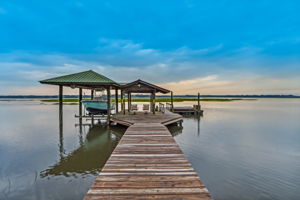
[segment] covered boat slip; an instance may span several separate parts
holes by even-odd
[[[160,93],[165,94],[171,92],[171,100],[173,93],[168,90],[147,82],[140,80],[125,84],[120,84],[96,72],[90,70],[82,72],[48,79],[39,82],[45,84],[55,85],[59,86],[59,104],[62,109],[63,102],[63,87],[79,88],[79,117],[83,116],[82,115],[82,90],[85,89],[91,90],[91,100],[94,96],[94,91],[99,90],[106,90],[107,96],[107,109],[106,107],[107,120],[109,123],[111,114],[112,107],[111,98],[111,90],[115,90],[115,114],[120,113],[119,106],[119,89],[121,92],[121,103],[120,101],[121,109],[121,113],[126,114],[125,101],[125,95],[127,95],[127,100],[128,104],[127,108],[127,113],[130,113],[132,110],[132,100],[131,95],[134,93],[146,93],[150,94],[149,111],[155,114],[155,105],[156,93]],[[98,107],[101,107],[100,110],[105,108],[98,104]],[[90,103],[86,103],[86,105],[91,105]],[[93,107],[90,108],[93,109]]]
[[[82,119],[89,116],[82,116],[82,103],[86,103],[91,108],[93,108],[93,101],[82,101],[82,89],[90,89],[92,100],[94,95],[93,91],[99,89],[105,89],[107,93],[106,109],[107,111],[107,123],[113,122],[127,126],[128,128],[97,178],[85,197],[86,200],[99,199],[212,199],[208,191],[201,181],[199,177],[185,157],[166,126],[170,124],[179,123],[182,121],[182,116],[178,114],[173,113],[173,93],[168,90],[147,82],[140,80],[125,84],[119,84],[104,76],[90,70],[84,72],[48,79],[40,82],[46,84],[59,85],[59,108],[60,123],[62,120],[63,90],[63,86],[74,88],[79,88],[79,119],[82,124]],[[132,112],[132,101],[131,97],[132,93],[146,93],[150,94],[150,108],[149,113],[139,112]],[[168,105],[169,110],[162,112],[156,112],[155,105],[156,93],[166,94],[171,92],[171,101]],[[115,90],[115,97],[116,113],[111,116],[111,90]],[[119,113],[119,99],[118,90],[121,90],[121,110]],[[125,94],[127,94],[128,110],[125,109]],[[96,107],[105,109],[105,104],[96,106]],[[92,124],[94,119],[92,115]]]
[[[81,101],[86,109],[91,115],[95,115],[99,114],[99,115],[103,114],[107,114],[107,101],[91,100],[83,100]],[[113,110],[115,109],[115,104],[113,103],[111,103],[110,109]]]
[[[94,95],[94,90],[101,89],[105,89],[107,92],[107,115],[108,121],[107,119],[108,123],[110,118],[111,112],[111,90],[115,88],[116,94],[116,111],[118,111],[118,97],[117,92],[120,85],[114,81],[98,73],[91,70],[90,70],[82,72],[53,78],[52,78],[40,81],[40,83],[44,84],[57,85],[59,86],[59,98],[60,112],[62,112],[63,100],[63,87],[66,86],[64,87],[78,88],[79,90],[79,116],[82,116],[82,91],[83,89],[87,89],[91,90],[91,97],[95,96]]]

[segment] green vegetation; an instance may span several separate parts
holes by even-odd
[[[226,102],[240,100],[244,100],[246,99],[234,98],[231,99],[227,98],[201,98],[200,101],[205,101],[222,102]],[[173,98],[173,102],[177,102],[192,101],[197,101],[197,98]],[[132,102],[148,102],[151,100],[148,98],[134,98],[133,97]],[[78,99],[70,98],[65,98],[67,99],[63,99],[63,102],[73,103],[78,102]],[[156,102],[169,102],[171,101],[170,98],[158,98],[157,97]],[[42,102],[58,102],[58,99],[43,99]],[[112,99],[113,103],[115,99]],[[127,99],[124,100],[127,102]],[[252,99],[250,100],[254,100],[256,99]],[[87,100],[89,99],[84,99]]]
[[[79,100],[77,99],[71,98],[67,98],[62,100],[64,101],[62,102],[79,102]],[[60,100],[56,99],[44,99],[40,101],[44,102],[57,102]]]
[[[241,99],[231,99],[215,98],[203,98],[199,100],[202,101],[219,101],[223,102],[226,101],[243,100]],[[177,102],[192,101],[198,101],[198,99],[196,98],[173,98],[173,102]],[[148,98],[136,98],[131,100],[133,101],[131,102],[148,102],[151,100]],[[171,102],[170,98],[158,98],[157,97],[156,102]]]

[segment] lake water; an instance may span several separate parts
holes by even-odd
[[[300,199],[300,99],[261,99],[254,101],[210,102],[203,102],[204,116],[200,118],[184,117],[183,129],[176,127],[169,127],[176,140],[210,192],[215,199]],[[78,113],[78,106],[70,105],[64,105],[63,123],[59,123],[58,105],[42,104],[38,101],[0,101],[0,199],[82,199],[98,173],[103,166],[125,131],[125,127],[98,125],[91,126],[91,121],[83,120],[81,127],[78,119],[73,116]]]

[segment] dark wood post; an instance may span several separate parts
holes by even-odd
[[[200,93],[198,91],[198,108],[197,108],[199,112],[200,110]]]
[[[81,104],[82,98],[82,88],[79,88],[79,101]]]
[[[107,88],[107,124],[110,124],[110,120],[111,108],[110,102],[111,98],[110,90],[110,86],[108,87]]]
[[[153,114],[155,114],[155,110],[156,96],[156,91],[154,91],[153,94]]]
[[[128,114],[129,113],[131,109],[130,106],[131,106],[130,103],[130,92],[128,92],[127,97],[128,110]]]
[[[171,109],[172,113],[174,110],[173,97],[173,92],[171,90]]]
[[[132,94],[130,92],[129,95],[130,99],[129,97],[130,101],[130,105],[129,103],[130,107],[130,111],[132,107]]]
[[[79,88],[79,116],[81,117],[82,115],[82,101],[81,103],[82,99],[82,88]],[[80,119],[78,120],[82,120],[82,118],[78,118]]]
[[[124,92],[125,91],[121,90],[121,109],[123,114],[125,115],[125,105]]]
[[[83,140],[82,131],[83,133],[82,128],[82,101],[81,103],[82,99],[82,88],[79,88],[79,117],[80,115],[79,120],[79,142],[81,147],[83,144]]]
[[[63,104],[63,86],[61,85],[59,85],[59,106],[62,106]]]
[[[150,105],[150,112],[154,111],[153,110],[153,93],[150,93],[150,103],[149,101]]]
[[[118,102],[119,104],[118,99],[118,90],[116,87],[115,92],[115,104],[116,108],[115,106],[116,111],[116,115],[119,111],[119,107]]]
[[[91,100],[95,99],[94,98],[94,91],[95,90],[91,89]]]

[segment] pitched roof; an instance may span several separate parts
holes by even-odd
[[[48,79],[40,81],[40,83],[45,84],[61,85],[68,86],[72,85],[79,86],[92,86],[111,85],[118,85],[116,82],[92,70],[88,70],[83,72],[66,75]]]
[[[121,85],[121,88],[126,92],[146,93],[150,92],[154,92],[167,93],[171,92],[171,91],[153,84],[147,82],[139,79],[130,83],[124,84],[126,85]]]

